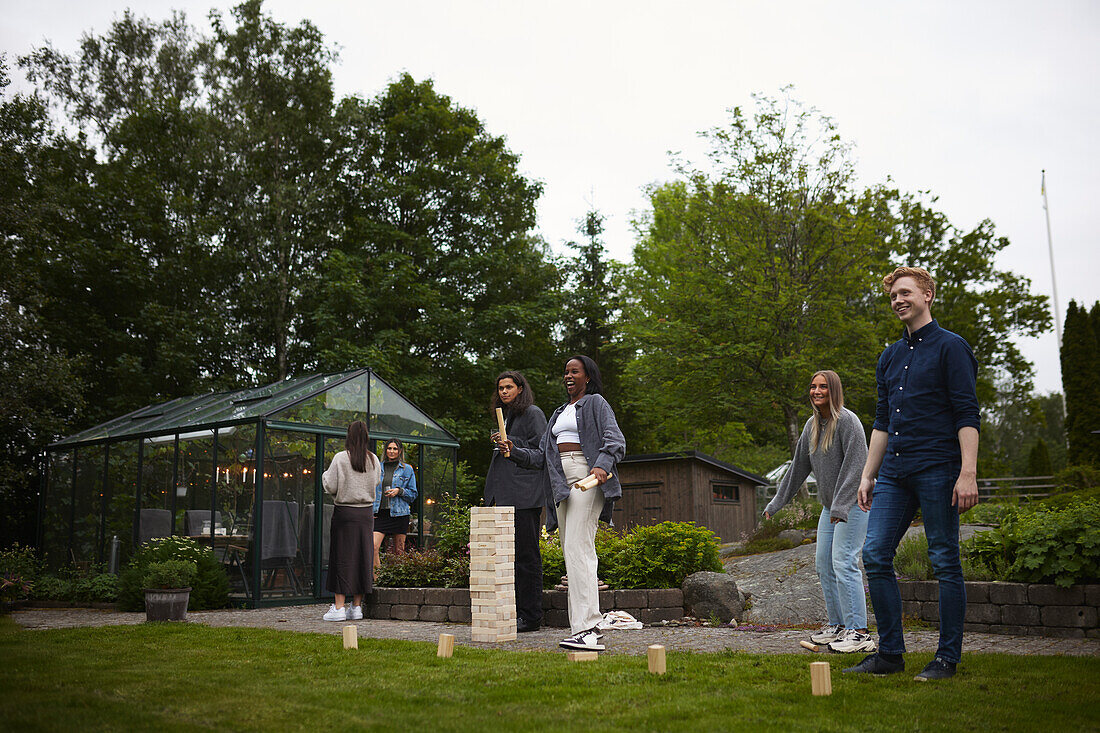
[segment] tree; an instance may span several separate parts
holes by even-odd
[[[1086,464],[1100,466],[1100,436],[1092,432],[1100,429],[1100,384],[1096,379],[1095,374],[1100,358],[1100,346],[1088,312],[1071,300],[1067,309],[1060,355],[1066,414],[1065,429],[1068,442],[1067,462],[1071,465]]]
[[[376,100],[344,99],[338,109],[337,154],[344,162],[335,194],[340,204],[335,245],[320,265],[321,276],[307,294],[307,314],[302,333],[310,358],[301,361],[324,370],[367,364],[452,430],[463,442],[462,456],[476,473],[487,465],[488,403],[496,374],[505,368],[522,369],[536,385],[548,381],[547,370],[557,357],[550,331],[561,311],[559,271],[551,264],[544,242],[530,236],[541,186],[518,173],[519,158],[507,148],[503,138],[490,134],[476,115],[435,90],[433,83],[402,74]],[[535,391],[541,402],[551,395]]]
[[[1029,476],[1048,476],[1053,474],[1053,468],[1047,443],[1040,437],[1029,452],[1027,474]]]
[[[635,398],[632,406],[646,415],[652,427],[650,447],[696,447],[729,457],[752,442],[783,443],[792,452],[806,413],[806,385],[815,370],[830,367],[841,373],[853,398],[872,389],[874,360],[880,347],[869,311],[885,307],[869,297],[868,275],[874,271],[883,238],[882,226],[873,214],[880,201],[856,191],[848,146],[838,138],[833,121],[795,102],[756,97],[757,107],[751,117],[739,108],[732,110],[729,127],[708,132],[711,172],[678,164],[681,180],[650,189],[651,212],[638,223],[639,237],[626,290],[629,294],[622,321],[625,338],[636,356],[627,368]]]

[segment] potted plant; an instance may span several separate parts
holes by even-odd
[[[192,584],[197,576],[197,566],[195,562],[183,560],[168,560],[149,564],[144,578],[147,621],[186,621],[186,613]]]

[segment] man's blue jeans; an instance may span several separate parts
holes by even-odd
[[[951,505],[953,490],[961,467],[957,464],[942,464],[902,478],[884,477],[879,479],[874,488],[863,559],[879,635],[879,651],[886,654],[902,654],[905,650],[902,628],[901,598],[893,565],[896,550],[919,506],[929,544],[929,558],[939,586],[939,615],[940,635],[937,656],[954,664],[960,662],[966,600],[959,553],[959,518],[957,507]]]

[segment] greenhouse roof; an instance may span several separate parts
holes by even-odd
[[[179,434],[183,437],[197,437],[189,434],[210,431],[217,427],[263,420],[283,427],[323,429],[327,432],[342,433],[355,419],[364,421],[372,438],[394,437],[455,447],[459,444],[453,435],[368,368],[338,373],[309,375],[273,383],[263,387],[185,397],[145,407],[57,441],[49,448],[59,448],[119,439]]]

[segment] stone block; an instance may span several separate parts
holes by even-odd
[[[683,614],[682,607],[667,607],[663,608],[659,608],[637,609],[637,613],[632,614],[641,622],[650,624],[665,620],[678,620],[683,618]]]
[[[423,592],[423,603],[429,605],[449,606],[453,604],[453,589],[447,588],[425,588]]]
[[[1042,636],[1057,638],[1085,638],[1085,629],[1079,628],[1043,627],[1039,627]]]
[[[978,624],[999,624],[1002,620],[1002,607],[996,604],[980,603],[968,603],[966,608],[965,621]]]
[[[1094,628],[1090,629],[1086,629],[1085,633],[1088,638],[1100,639],[1100,628]]]
[[[386,604],[392,604],[396,602],[397,594],[400,589],[384,587],[375,587],[370,597],[377,603]]]
[[[989,603],[989,592],[990,582],[978,581],[970,581],[965,583],[966,596],[968,603]]]
[[[916,597],[915,599],[923,602],[934,601],[938,602],[939,594],[939,589],[937,581],[911,581],[915,586],[914,590]]]
[[[1006,624],[1024,626],[1034,626],[1041,623],[1040,612],[1039,607],[1031,605],[1003,605],[1001,609],[1002,622]]]
[[[925,620],[939,622],[939,606],[938,601],[925,601],[921,603],[921,618]]]
[[[456,623],[471,623],[471,612],[468,606],[453,605],[453,606],[448,607],[447,618],[448,621]]]
[[[424,588],[400,588],[395,590],[395,597],[392,603],[406,605],[420,605],[424,603]]]
[[[627,610],[647,607],[648,599],[648,593],[644,590],[618,590],[614,591],[615,603],[614,608],[617,610]]]
[[[898,581],[900,597],[902,602],[920,600],[916,598],[916,585],[914,581]]]
[[[1084,604],[1084,591],[1082,586],[1072,586],[1065,588],[1047,584],[1033,584],[1028,587],[1028,599],[1030,603],[1042,606],[1077,606]]]
[[[989,584],[989,602],[1000,604],[1025,604],[1028,602],[1027,597],[1027,584],[1018,583],[994,582]]]
[[[562,609],[552,608],[554,609],[544,610],[543,623],[544,626],[559,628],[568,628],[569,624],[567,611]]]
[[[553,607],[556,609],[568,609],[568,593],[565,591],[554,591]]]
[[[964,622],[964,632],[989,633],[991,626],[990,624],[969,622]]]
[[[682,609],[683,605],[683,596],[682,591],[678,588],[672,589],[656,589],[648,591],[648,605],[652,608],[658,608],[675,606]]]
[[[370,617],[374,619],[391,619],[391,605],[387,603],[374,603],[369,608]]]
[[[615,591],[611,590],[607,590],[605,591],[599,591],[599,607],[604,613],[615,608]]]
[[[914,600],[902,600],[902,615],[914,618],[920,618],[921,614],[921,602]]]
[[[1048,627],[1091,628],[1097,626],[1097,609],[1090,606],[1046,606],[1041,608],[1041,617],[1043,626]]]
[[[425,605],[420,607],[419,618],[420,621],[445,622],[448,616],[449,605]]]
[[[1096,607],[1100,607],[1100,584],[1083,585],[1084,597],[1084,604]]]
[[[1029,626],[1022,626],[1001,624],[999,625],[991,625],[989,631],[992,633],[1017,636],[1024,636],[1028,635]]]
[[[403,604],[396,604],[391,607],[391,617],[395,619],[404,620],[417,620],[419,616],[419,605]]]
[[[452,595],[451,605],[464,606],[469,606],[471,597],[470,596],[470,590],[467,588],[456,588],[451,589]]]

